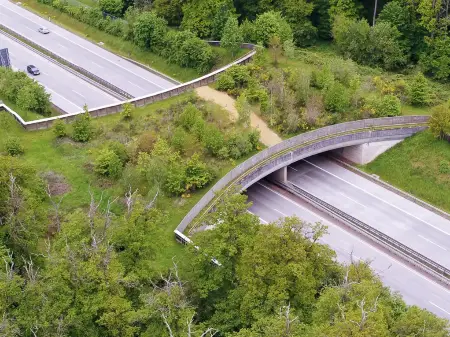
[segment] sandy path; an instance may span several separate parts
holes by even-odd
[[[211,88],[207,86],[203,86],[196,89],[197,95],[203,99],[211,101],[221,106],[230,112],[230,116],[232,120],[238,120],[238,113],[235,107],[235,100],[231,97],[224,93]],[[250,118],[251,126],[260,130],[261,135],[260,140],[264,145],[268,146],[272,146],[283,141],[275,132],[273,132],[267,125],[259,116],[254,113],[252,113]]]

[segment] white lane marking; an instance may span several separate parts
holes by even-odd
[[[429,303],[442,311],[449,315],[450,315],[450,312],[447,311],[441,307],[430,301],[429,302]]]
[[[69,48],[59,43],[56,44],[62,48],[67,49]]]
[[[82,107],[79,106],[69,100],[63,96],[59,94],[53,90],[47,87],[48,86],[43,86],[46,88],[47,91],[53,92],[51,93],[55,94],[63,99],[72,105],[76,107],[78,108],[76,109],[82,110]],[[41,84],[42,86],[42,83]]]
[[[142,90],[147,90],[134,83],[130,81],[128,81],[128,82],[136,87],[141,89]]]
[[[280,211],[274,208],[273,209],[273,210],[285,217],[287,217],[289,216]]]
[[[37,32],[37,30],[31,28],[25,25],[24,27],[28,29],[29,30],[34,31],[32,32]]]
[[[92,63],[98,67],[104,69],[104,67],[93,61],[90,62]]]
[[[252,212],[248,210],[247,211],[247,212],[253,215],[258,217],[261,223],[262,222],[264,224],[268,224],[268,222],[263,219]]]
[[[418,236],[420,237],[426,241],[432,244],[433,244],[438,247],[446,251],[447,251],[447,249],[437,244],[431,240],[419,234]]]
[[[352,198],[348,196],[343,193],[339,192],[339,194],[340,194],[353,202],[357,204],[358,204],[364,208],[366,208],[366,206],[365,205],[360,203]]]
[[[138,77],[150,83],[151,83],[161,89],[167,89],[149,80],[130,70],[122,66],[117,63],[110,60],[83,46],[58,33],[57,31],[53,30],[53,34],[55,34],[76,45],[83,49],[84,49],[93,54],[113,64],[117,67],[121,68],[126,71],[133,74]],[[1,6],[11,11],[28,20],[33,22],[31,19],[12,9],[0,4],[0,6]],[[72,34],[74,33],[68,32]]]
[[[352,186],[357,189],[362,191],[367,194],[377,199],[390,206],[395,208],[400,211],[408,215],[441,232],[445,234],[450,236],[450,233],[447,232],[427,222],[408,212],[404,210],[399,207],[392,204],[375,195],[350,182],[349,182],[342,178],[312,163],[307,160],[303,159],[303,161],[304,161],[315,167],[344,182]]]
[[[295,167],[289,166],[287,167],[297,172],[300,170],[293,168]]]
[[[444,291],[450,295],[450,290],[443,287],[439,284],[427,278],[423,275],[399,261],[394,259],[389,255],[375,247],[362,240],[356,236],[354,236],[340,227],[334,224],[327,220],[322,218],[316,213],[298,204],[286,197],[282,195],[270,188],[264,185],[259,182],[256,183],[267,189],[291,203],[297,207],[303,209],[321,219],[321,222],[327,223],[344,233],[350,236],[362,244],[372,249],[389,260],[393,263],[402,267],[408,270],[424,280],[438,288],[442,291]]]
[[[73,92],[81,97],[85,99],[85,97],[83,95],[72,89]]]

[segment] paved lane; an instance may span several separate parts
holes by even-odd
[[[0,0],[0,20],[2,24],[22,35],[30,39],[73,63],[78,65],[137,97],[173,87],[175,85],[165,79],[145,70],[86,40],[42,18],[7,0]],[[37,29],[41,26],[49,27],[50,33],[45,35],[38,32]]]
[[[45,87],[47,92],[51,94],[51,99],[53,103],[65,111],[71,113],[81,111],[84,104],[86,104],[91,108],[114,103],[120,101],[115,98],[51,62],[40,56],[23,46],[9,39],[0,34],[0,48],[8,48],[13,69],[18,70],[26,71],[27,65],[32,64],[40,69],[41,74],[37,76],[27,75],[36,80]]]
[[[441,317],[450,319],[450,291],[419,273],[415,270],[390,256],[354,234],[326,220],[321,213],[309,206],[304,204],[296,197],[276,191],[274,187],[263,181],[250,187],[247,192],[249,199],[253,204],[250,208],[250,212],[260,217],[262,223],[271,222],[281,217],[297,215],[301,219],[312,223],[320,221],[328,226],[328,233],[320,242],[327,244],[337,252],[337,259],[341,262],[347,263],[351,261],[350,256],[354,259],[371,260],[371,266],[380,277],[385,285],[400,293],[408,304],[422,307],[427,309]]]
[[[390,191],[340,166],[333,161],[323,156],[314,156],[291,165],[288,169],[288,180],[310,193],[397,240],[426,256],[445,266],[450,269],[450,222],[444,218]]]

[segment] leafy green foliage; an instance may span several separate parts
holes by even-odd
[[[6,139],[5,146],[6,152],[11,156],[16,156],[20,155],[24,153],[24,148],[20,142],[21,141],[17,138],[13,137]]]
[[[99,0],[99,6],[101,10],[109,14],[117,16],[121,15],[124,6],[124,2],[121,0]]]
[[[240,49],[240,45],[244,42],[241,32],[239,28],[238,21],[235,17],[230,16],[226,22],[224,27],[222,36],[221,41],[221,46],[231,51],[233,55]]]
[[[263,44],[268,47],[270,39],[274,36],[278,36],[280,38],[280,42],[283,43],[287,40],[292,40],[292,30],[286,19],[282,16],[280,12],[270,11],[262,14],[258,16],[254,23],[255,27],[255,32],[254,41],[263,43]]]
[[[103,149],[98,155],[95,161],[94,166],[94,171],[100,175],[109,177],[114,178],[118,178],[122,171],[122,163],[118,155],[113,151],[109,149]]]
[[[429,121],[429,126],[430,130],[434,136],[442,140],[445,136],[450,134],[450,109],[448,103],[447,104],[443,104],[434,108],[431,117]]]
[[[138,15],[134,23],[133,28],[133,34],[135,43],[142,48],[147,48],[155,51],[163,45],[164,37],[167,32],[167,24],[165,20],[157,16],[152,12],[143,12],[142,14]]]
[[[59,119],[53,123],[53,131],[56,137],[58,138],[62,138],[66,136],[67,136],[67,132],[66,125],[63,120]]]
[[[418,73],[409,83],[408,90],[408,96],[411,103],[413,105],[419,106],[428,105],[431,103],[432,95],[430,86],[428,81],[422,73]]]
[[[91,117],[89,113],[85,107],[85,112],[77,116],[75,120],[72,125],[73,132],[72,133],[72,137],[75,141],[82,142],[87,142],[92,139],[93,135],[93,128],[91,124]]]
[[[328,111],[333,112],[345,112],[350,105],[350,96],[348,91],[340,82],[335,82],[328,87],[327,87],[325,91],[324,98],[325,107]]]
[[[121,114],[123,119],[127,120],[131,120],[133,116],[133,112],[134,108],[133,104],[129,103],[131,102],[127,102],[123,104]]]
[[[15,72],[8,68],[0,67],[0,95],[3,97],[16,104],[23,109],[33,111],[44,116],[49,116],[51,112],[50,94],[46,94],[44,87],[40,85],[35,81],[31,79],[23,72]]]

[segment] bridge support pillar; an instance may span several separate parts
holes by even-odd
[[[287,167],[282,167],[269,175],[269,177],[270,179],[284,183],[288,182],[287,181]]]
[[[363,165],[368,163],[372,161],[381,154],[400,142],[403,140],[392,140],[390,141],[383,141],[379,142],[367,143],[359,145],[350,146],[334,150],[332,152],[339,156],[344,158],[354,163]]]

